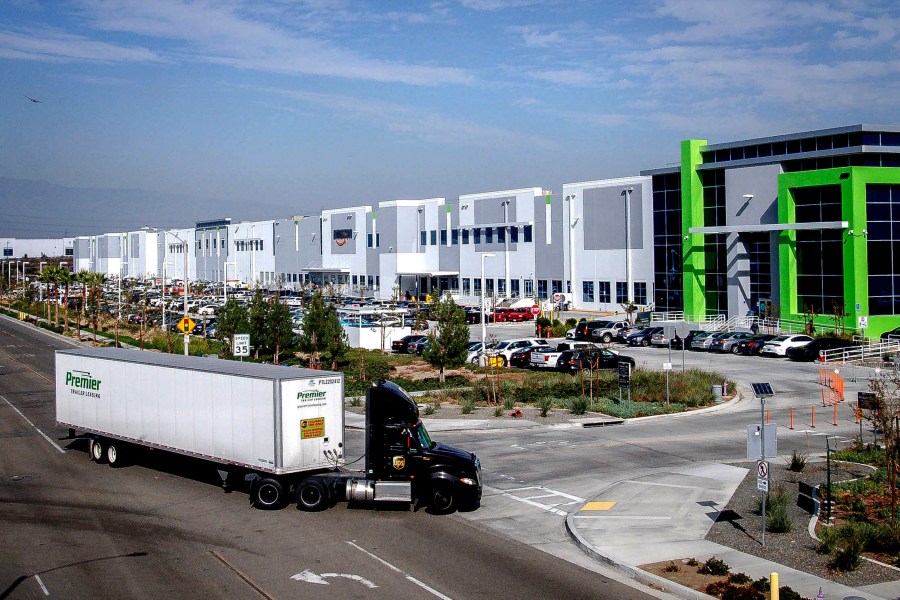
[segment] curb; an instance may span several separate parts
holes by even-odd
[[[600,552],[584,539],[571,522],[576,511],[567,514],[565,522],[566,530],[573,542],[587,555],[593,559],[606,565],[626,575],[630,578],[644,585],[665,591],[685,600],[714,600],[714,598],[701,592],[632,566],[623,564]]]

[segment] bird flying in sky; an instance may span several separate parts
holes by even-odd
[[[32,97],[25,95],[25,97],[34,103],[43,103],[43,102]]]

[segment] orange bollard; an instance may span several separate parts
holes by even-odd
[[[789,429],[792,430],[794,429],[793,424],[793,407],[789,408]]]
[[[767,408],[766,411],[766,422],[767,424],[770,423],[770,409]]]
[[[859,423],[861,419],[861,411],[859,408],[859,404],[857,403],[855,410],[855,423]]]
[[[822,405],[823,407],[826,406],[825,391],[826,388],[824,387],[822,388],[821,389],[822,401]]]
[[[833,425],[837,427],[837,407],[838,407],[837,403],[834,404],[833,417]]]
[[[812,405],[811,420],[811,428],[815,428],[815,405]]]

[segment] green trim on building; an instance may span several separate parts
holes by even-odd
[[[702,320],[706,314],[704,234],[689,234],[690,227],[704,227],[703,188],[697,166],[702,164],[701,148],[707,145],[706,140],[686,140],[681,142],[681,185],[682,207],[683,267],[684,313],[695,319]]]
[[[841,219],[848,222],[848,229],[843,247],[844,298],[847,316],[842,319],[845,329],[855,330],[858,316],[868,316],[868,258],[867,237],[863,232],[867,229],[866,206],[866,187],[871,184],[900,184],[900,168],[874,167],[848,167],[779,174],[778,211],[780,223],[795,223],[795,208],[793,190],[800,188],[839,185],[841,190],[842,215]],[[781,311],[782,318],[802,319],[802,308],[797,305],[797,285],[796,231],[784,231],[779,234],[779,259]],[[870,318],[867,336],[872,337],[900,325],[900,316],[884,315]],[[821,315],[814,320],[817,324],[835,326],[835,315]]]

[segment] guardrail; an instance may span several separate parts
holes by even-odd
[[[667,312],[651,312],[650,319],[651,323],[676,322],[681,322],[685,321],[685,316],[683,311],[669,311]]]
[[[820,352],[820,361],[825,364],[846,364],[863,363],[867,361],[881,361],[884,354],[900,352],[900,340],[885,340],[877,342],[865,343],[858,346],[831,349]]]

